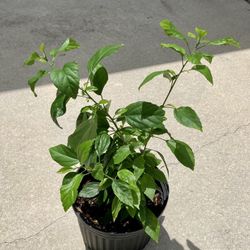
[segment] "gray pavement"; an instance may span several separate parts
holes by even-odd
[[[233,35],[239,39],[243,49],[235,51],[228,50],[216,56],[212,68],[215,84],[212,88],[199,74],[188,74],[182,77],[169,101],[177,105],[191,105],[200,116],[204,127],[203,134],[177,125],[169,112],[168,126],[176,138],[186,141],[193,147],[196,155],[196,168],[193,173],[178,164],[164,145],[152,141],[152,145],[161,150],[168,159],[170,170],[170,201],[161,219],[163,225],[159,245],[151,242],[144,250],[189,250],[232,250],[248,250],[250,245],[250,191],[249,187],[250,143],[250,90],[249,86],[250,74],[250,38],[249,31],[250,5],[243,1],[203,1],[191,0],[188,4],[184,1],[106,1],[62,1],[4,1],[0,2],[1,39],[0,44],[1,67],[0,94],[0,142],[0,250],[33,249],[74,250],[85,249],[75,215],[70,211],[65,214],[61,206],[58,191],[62,176],[55,174],[58,168],[49,157],[48,147],[66,142],[66,137],[72,130],[75,118],[82,104],[78,101],[70,101],[68,109],[68,114],[60,120],[64,129],[59,131],[49,118],[49,108],[55,94],[54,88],[46,81],[38,89],[38,98],[34,98],[29,89],[24,87],[29,70],[24,69],[20,65],[26,54],[42,40],[46,42],[52,47],[69,35],[76,38],[83,44],[82,57],[76,52],[77,57],[83,61],[96,48],[104,44],[122,41],[128,47],[106,63],[111,71],[110,80],[104,95],[113,100],[112,110],[139,99],[145,99],[157,103],[161,102],[167,89],[163,79],[158,79],[138,93],[137,86],[148,72],[164,68],[178,68],[179,63],[170,52],[163,54],[158,45],[163,38],[158,27],[158,21],[167,16],[186,30],[198,24],[211,30],[212,38],[220,33]]]

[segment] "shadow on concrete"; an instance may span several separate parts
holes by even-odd
[[[70,54],[67,60],[75,60],[79,62],[83,70],[89,57],[97,48],[107,44],[116,43],[124,43],[126,47],[117,55],[107,60],[106,65],[110,72],[116,72],[175,61],[180,59],[173,53],[165,51],[159,47],[160,42],[168,41],[159,27],[160,20],[167,18],[173,21],[184,32],[193,30],[196,25],[208,29],[210,39],[231,35],[240,41],[242,49],[249,48],[250,42],[249,28],[250,18],[250,6],[246,1],[224,0],[211,0],[207,1],[193,0],[158,0],[154,1],[148,0],[130,0],[126,1],[120,0],[71,0],[56,0],[52,1],[42,0],[1,0],[0,5],[0,29],[1,33],[0,46],[0,91],[14,90],[27,87],[27,79],[35,73],[36,69],[24,68],[22,64],[27,55],[38,47],[41,42],[45,43],[49,49],[54,48],[68,37],[73,37],[81,43],[81,50]],[[229,51],[233,48],[214,48],[211,52],[216,53]],[[86,71],[82,70],[82,78],[86,77]],[[46,78],[41,84],[49,83]],[[62,63],[67,59],[62,58]]]

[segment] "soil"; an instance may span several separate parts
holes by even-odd
[[[104,205],[102,204],[100,205],[97,197],[91,198],[86,198],[78,197],[74,205],[75,210],[79,212],[83,220],[88,224],[95,228],[105,232],[123,233],[128,232],[136,231],[142,229],[142,226],[140,222],[134,218],[130,217],[126,212],[124,213],[125,209],[121,211],[116,221],[113,223],[111,212],[111,206]],[[153,202],[147,198],[147,207],[158,217],[159,217],[164,208],[166,203],[163,199],[163,195],[161,190],[157,190],[154,198]]]

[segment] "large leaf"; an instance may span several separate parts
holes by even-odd
[[[152,201],[154,197],[155,193],[157,187],[154,180],[152,176],[146,173],[145,172],[139,180],[141,185],[141,188],[145,195]]]
[[[119,164],[127,158],[131,153],[129,146],[130,145],[124,145],[122,146],[118,149],[113,157],[114,163],[115,164]]]
[[[51,117],[55,124],[60,128],[62,128],[59,124],[57,118],[64,115],[66,112],[66,105],[70,98],[71,97],[68,97],[64,94],[59,91],[57,91],[57,95],[51,106],[50,111]]]
[[[96,164],[92,171],[92,176],[97,180],[102,181],[104,179],[104,175],[103,166],[101,163],[96,163]]]
[[[200,65],[196,65],[191,68],[196,71],[197,71],[203,75],[212,85],[213,83],[213,79],[210,69],[205,65],[204,65],[198,64]]]
[[[227,37],[225,38],[219,39],[212,41],[209,42],[210,45],[218,45],[216,46],[222,45],[226,45],[233,46],[239,48],[240,48],[240,46],[239,42],[231,37]]]
[[[77,95],[80,81],[79,70],[78,64],[74,62],[69,62],[64,65],[62,69],[53,69],[50,74],[50,78],[53,83],[58,89],[60,91],[69,97],[71,97],[75,99]]]
[[[94,140],[92,139],[88,140],[87,140],[79,144],[77,148],[77,156],[80,161],[81,164],[86,164],[86,162],[89,158],[90,153],[92,149],[93,143],[94,145]]]
[[[171,44],[161,43],[161,47],[165,48],[169,48],[175,51],[183,56],[187,53],[186,52],[185,49],[180,46],[176,44]]]
[[[84,175],[82,173],[78,173],[73,172],[69,173],[64,177],[62,185],[60,189],[61,200],[64,210],[67,211],[75,201],[77,197],[78,193],[78,189],[82,180]]]
[[[99,110],[96,112],[97,126],[97,132],[98,134],[104,131],[107,132],[107,131],[109,127],[109,123],[107,119],[106,112],[103,110]]]
[[[51,50],[50,53],[51,56],[54,57],[60,52],[64,52],[76,49],[78,49],[80,46],[75,40],[71,38],[67,38],[65,42],[58,48]]]
[[[140,83],[139,89],[147,83],[157,76],[162,75],[164,75],[162,74],[166,71],[162,70],[164,71],[158,71],[150,73],[148,76],[147,75],[141,84]]]
[[[120,180],[114,180],[112,183],[112,188],[114,193],[121,202],[131,207],[138,206],[139,204],[140,194],[136,193],[133,186],[132,186],[127,183]]]
[[[122,207],[122,204],[119,199],[115,196],[112,202],[112,213],[113,221],[115,221]]]
[[[178,38],[178,39],[185,40],[185,36],[180,32],[177,29],[172,22],[171,22],[167,19],[165,19],[160,22],[161,29],[162,28],[167,36]]]
[[[96,118],[91,118],[91,119],[83,121],[75,130],[73,134],[71,134],[68,138],[68,145],[76,151],[79,144],[85,141],[90,140],[95,138],[97,134],[97,122]]]
[[[159,222],[157,218],[152,211],[145,206],[144,206],[142,207],[141,207],[138,214],[139,218],[142,223],[143,227],[145,231],[154,241],[158,242],[160,233],[160,226]]]
[[[162,128],[163,124],[163,122],[165,119],[164,114],[165,116],[165,111],[160,107],[152,103],[139,101],[140,102],[133,103],[126,107],[127,111],[124,115],[127,122],[127,123],[133,127],[144,130],[145,129],[149,129]]]
[[[79,162],[76,155],[74,151],[71,150],[71,149],[64,145],[61,144],[50,148],[49,151],[52,158],[55,161],[62,166],[67,167],[69,167],[78,164]]]
[[[181,163],[185,166],[193,170],[194,170],[195,162],[194,154],[192,150],[187,144],[183,142],[178,140],[170,139],[171,140],[167,140],[167,144],[170,149],[180,163]]]
[[[96,86],[96,90],[94,92],[99,95],[101,95],[104,87],[106,84],[108,80],[108,73],[105,67],[101,66],[97,68],[93,74],[92,81],[91,79],[91,83],[95,88]]]
[[[136,185],[136,178],[134,174],[132,172],[127,169],[122,169],[118,171],[117,174],[120,180],[121,180],[131,185]]]
[[[89,74],[93,73],[92,72],[95,68],[101,61],[102,59],[115,53],[122,47],[123,47],[123,44],[116,44],[112,45],[109,45],[100,49],[97,51],[95,53],[90,59],[88,62],[87,66]]]
[[[88,183],[84,185],[82,189],[79,193],[79,197],[88,198],[92,198],[98,195],[99,193],[99,182],[88,182]]]
[[[35,87],[37,82],[43,77],[46,75],[47,71],[43,70],[39,70],[36,74],[37,75],[35,75],[28,80],[28,84],[30,87],[30,88],[34,94],[35,96],[36,98],[37,96],[37,95],[35,91]]]
[[[194,110],[190,107],[180,107],[174,109],[174,115],[177,121],[181,124],[187,127],[196,129],[202,131],[202,125],[200,120],[198,116]]]
[[[108,148],[110,144],[110,137],[107,133],[103,133],[103,134],[98,135],[95,141],[95,148],[96,152],[99,157],[107,152]]]

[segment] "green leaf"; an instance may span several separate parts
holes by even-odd
[[[41,43],[39,47],[40,52],[44,54],[45,54],[45,44],[43,43]]]
[[[85,164],[89,157],[90,153],[92,149],[93,143],[94,145],[94,140],[92,139],[88,140],[87,140],[78,145],[77,150],[77,157],[80,161],[81,164]]]
[[[196,39],[196,35],[194,33],[190,32],[187,33],[188,37],[195,39]]]
[[[169,48],[175,51],[183,56],[187,53],[186,52],[185,49],[180,46],[176,44],[171,44],[161,43],[161,47],[165,48]]]
[[[174,109],[174,115],[177,121],[181,124],[187,127],[196,129],[202,131],[202,125],[200,120],[198,116],[194,110],[190,107],[180,107]]]
[[[240,48],[240,45],[238,41],[231,37],[227,37],[225,38],[219,39],[212,41],[209,42],[210,45],[217,45],[215,46],[226,45],[233,46],[239,48]]]
[[[101,95],[104,87],[106,84],[108,80],[108,73],[105,67],[101,66],[97,68],[94,73],[91,81],[92,85],[98,89],[95,92],[96,94]]]
[[[176,75],[175,71],[171,70],[167,69],[169,70],[164,71],[163,76],[163,77],[168,79],[170,82],[173,81],[176,76]]]
[[[47,63],[46,59],[45,59],[38,54],[37,52],[33,52],[24,62],[25,65],[32,65],[37,61],[43,63]]]
[[[103,110],[99,110],[96,112],[97,126],[97,132],[98,134],[102,132],[107,132],[107,131],[109,127],[109,121],[108,123],[106,112]]]
[[[197,27],[196,26],[195,30],[198,36],[199,41],[200,40],[207,35],[207,31],[201,28]]]
[[[114,193],[121,202],[131,207],[138,206],[139,202],[139,197],[137,193],[135,192],[134,187],[125,182],[124,182],[120,180],[114,180],[112,183],[112,189]]]
[[[51,81],[52,81],[54,85],[58,88],[60,92],[64,93],[66,96],[71,97],[75,99],[77,95],[80,81],[79,70],[78,64],[74,62],[69,62],[64,65],[62,69],[53,69],[50,74]]]
[[[138,214],[139,218],[142,223],[143,227],[145,231],[152,239],[158,243],[160,232],[160,226],[159,222],[157,218],[151,210],[146,207],[141,207]]]
[[[118,176],[120,180],[121,180],[131,185],[136,185],[136,178],[134,174],[130,171],[126,169],[121,169],[123,170],[119,170],[117,173]]]
[[[101,163],[96,163],[96,164],[92,171],[92,176],[97,180],[102,181],[104,179],[104,175],[103,166]]]
[[[127,158],[131,153],[129,146],[130,145],[124,145],[122,146],[118,149],[113,157],[114,163],[115,164],[119,164]]]
[[[172,139],[171,140],[167,140],[167,144],[170,149],[180,163],[181,163],[185,166],[193,170],[194,170],[195,162],[194,154],[191,148],[185,143],[181,141]]]
[[[132,218],[134,218],[137,212],[137,209],[135,208],[129,207],[131,206],[126,206],[126,209],[129,214]]]
[[[84,175],[82,173],[78,173],[72,172],[70,173],[69,173],[64,177],[62,185],[60,189],[61,200],[64,210],[67,211],[76,200],[78,193],[78,189],[82,180]]]
[[[59,124],[57,120],[58,117],[63,116],[66,112],[66,105],[70,98],[71,97],[68,97],[59,91],[57,91],[57,95],[51,106],[50,111],[51,117],[55,124],[60,128],[62,128]]]
[[[99,182],[88,182],[88,183],[84,185],[82,189],[79,193],[79,197],[88,198],[92,198],[98,195],[99,193]]]
[[[110,144],[110,137],[107,133],[103,133],[99,135],[98,135],[95,141],[95,148],[96,152],[99,157],[107,152],[108,148]]]
[[[133,163],[134,175],[137,181],[140,177],[144,172],[145,170],[145,164],[144,166],[145,162],[143,156],[140,156],[136,158]]]
[[[213,79],[210,69],[205,65],[196,65],[192,67],[192,70],[198,71],[200,73],[212,84],[213,84]]]
[[[160,107],[152,103],[139,101],[140,102],[137,102],[133,103],[126,107],[127,111],[124,115],[127,122],[127,123],[133,127],[144,130],[145,129],[149,129],[160,128],[163,126],[163,122],[165,119],[164,114],[165,116],[165,111]]]
[[[30,88],[34,94],[35,96],[36,98],[37,96],[37,95],[35,91],[35,87],[37,82],[48,73],[44,70],[40,70],[35,74],[37,75],[35,75],[28,80],[28,84],[30,87]]]
[[[201,52],[203,58],[210,63],[211,63],[213,59],[213,55],[207,53]]]
[[[57,173],[64,174],[70,172],[74,170],[74,168],[70,167],[63,167],[57,171]]]
[[[68,138],[68,145],[73,149],[76,151],[79,144],[80,144],[85,141],[90,140],[95,138],[97,134],[97,122],[96,118],[91,118],[91,119],[83,121],[80,124],[75,130],[73,134],[71,134]]]
[[[100,182],[99,187],[100,192],[101,191],[107,189],[110,185],[111,187],[112,181],[112,180],[108,178],[105,178]]]
[[[59,52],[64,52],[80,48],[80,46],[75,40],[71,38],[67,38],[65,42],[58,48],[54,49],[50,51],[50,55],[53,57],[56,57]]]
[[[112,213],[113,221],[115,222],[116,219],[122,207],[122,204],[119,199],[115,196],[112,202]]]
[[[95,68],[101,61],[102,59],[115,53],[122,47],[123,47],[123,44],[115,44],[113,45],[109,45],[100,49],[97,51],[95,53],[90,59],[88,62],[87,67],[89,74],[90,75]]]
[[[162,160],[164,164],[168,174],[169,176],[169,172],[167,164],[165,159],[162,153],[156,150],[154,150],[160,157]],[[156,165],[156,164],[150,166],[154,166],[154,169],[156,169],[156,168],[161,162],[160,163]],[[156,158],[155,156],[156,160],[160,161]]]
[[[145,172],[148,174],[154,178],[152,179],[162,182],[167,182],[167,180],[165,174],[159,169],[155,167],[147,167]]]
[[[193,64],[201,64],[201,59],[203,59],[203,58],[209,62],[210,64],[212,61],[213,57],[214,56],[207,53],[199,52],[195,52],[190,55],[187,55],[187,57],[188,61],[192,63]]]
[[[141,185],[141,188],[145,195],[152,201],[154,197],[155,193],[157,187],[154,180],[152,176],[146,173],[145,172],[139,180]]]
[[[62,166],[67,167],[69,167],[78,164],[79,162],[75,153],[71,149],[64,145],[61,144],[50,148],[49,151],[52,158],[55,161]]]
[[[170,37],[174,37],[182,40],[185,40],[185,36],[180,32],[177,29],[172,22],[171,22],[167,19],[165,19],[160,22],[160,25],[162,29],[163,29],[166,35]]]
[[[162,70],[164,71],[158,71],[150,73],[149,75],[145,77],[145,78],[138,88],[139,89],[147,83],[157,76],[161,75],[166,71]]]

